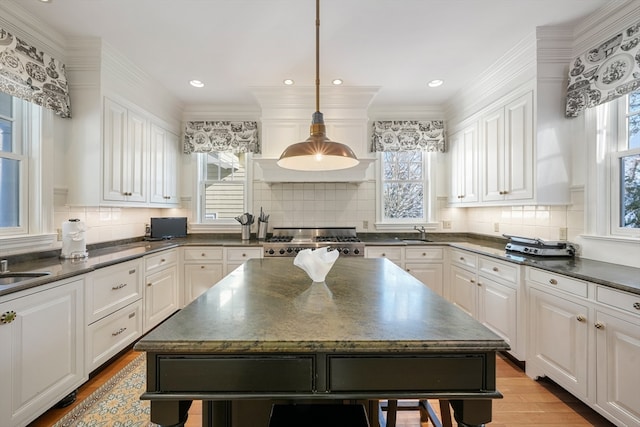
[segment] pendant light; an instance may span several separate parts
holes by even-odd
[[[319,103],[319,29],[320,25],[319,14],[319,0],[316,0],[316,78],[315,82],[316,96],[316,110],[313,114],[309,138],[302,142],[295,143],[287,147],[281,155],[277,163],[281,168],[305,171],[327,171],[345,169],[358,165],[359,161],[354,153],[347,145],[332,141],[326,136],[325,126]]]

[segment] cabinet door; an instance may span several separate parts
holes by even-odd
[[[178,204],[177,187],[178,163],[178,137],[155,124],[152,124],[150,128],[150,152],[151,160],[150,183],[150,202],[162,204]]]
[[[103,117],[104,124],[103,147],[103,198],[108,201],[147,202],[146,180],[147,149],[147,120],[142,116],[111,100],[105,98]]]
[[[441,296],[443,296],[444,287],[443,284],[443,264],[417,263],[410,263],[406,262],[405,267],[406,271],[408,272]]]
[[[477,124],[474,124],[457,133],[452,137],[450,146],[451,172],[450,203],[470,203],[478,201],[478,172],[477,168],[478,138]]]
[[[498,201],[504,199],[504,184],[505,180],[504,173],[505,158],[504,123],[504,108],[500,107],[484,116],[482,124],[483,132],[483,147],[482,151],[483,165],[483,186],[482,201]]]
[[[505,340],[510,346],[512,351],[517,350],[517,291],[488,278],[482,276],[478,278],[479,301],[478,308],[478,320]]]
[[[523,96],[508,104],[505,108],[505,142],[503,175],[504,175],[503,191],[505,200],[533,199],[533,97],[531,91]]]
[[[80,385],[86,378],[84,371],[83,289],[83,280],[77,280],[72,282],[0,304],[0,315],[5,315],[5,320],[0,322],[0,342],[2,346],[0,353],[0,376],[2,384],[0,388],[0,426],[23,426],[44,412]],[[15,319],[9,322],[6,313],[15,312]]]
[[[638,385],[640,381],[639,357],[640,353],[640,323],[636,316],[624,318],[597,311],[596,325],[597,329],[596,339],[597,355],[596,404],[617,419],[621,425],[640,425],[640,393],[638,393]]]
[[[177,266],[173,266],[154,274],[147,276],[146,281],[144,301],[144,331],[145,333],[179,309],[178,300]]]
[[[450,290],[450,299],[452,303],[460,308],[471,316],[476,318],[477,310],[477,293],[478,295],[476,276],[475,274],[461,268],[452,265],[451,271]]]
[[[262,248],[225,248],[226,254],[225,275],[231,272],[248,260],[254,258],[262,258]]]
[[[529,292],[530,312],[530,349],[527,364],[527,373],[530,373],[530,365],[534,365],[534,376],[546,375],[566,389],[580,398],[587,398],[588,336],[588,326],[589,314],[588,307],[568,299],[531,288]]]
[[[185,304],[190,303],[207,290],[222,279],[223,275],[223,263],[188,264],[184,266],[184,278]]]

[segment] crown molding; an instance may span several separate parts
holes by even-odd
[[[616,0],[609,2],[604,6],[576,24],[574,27],[574,40],[572,57],[575,57],[632,25],[640,21],[640,3],[636,0]]]
[[[58,60],[66,64],[66,39],[61,34],[45,23],[32,15],[23,8],[14,0],[4,0],[0,2],[0,25],[8,31],[47,53]],[[43,3],[43,7],[48,6]]]

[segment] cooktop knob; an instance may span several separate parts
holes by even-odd
[[[268,252],[268,254],[272,255],[273,254],[276,252],[272,249],[269,249]]]
[[[348,248],[344,248],[342,252],[346,255],[347,254],[349,254],[350,250]]]
[[[280,249],[279,252],[282,256],[285,252],[285,250],[284,249]]]
[[[354,250],[354,254],[357,255],[360,253],[359,249],[357,248],[355,249]]]

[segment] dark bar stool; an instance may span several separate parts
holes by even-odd
[[[364,406],[361,404],[320,404],[274,404],[272,410],[269,423],[269,427],[370,427]]]
[[[387,412],[386,423],[386,427],[395,427],[396,425],[397,412],[400,410],[420,410],[420,422],[423,423],[429,421],[433,424],[434,427],[452,427],[452,422],[449,401],[444,399],[439,399],[440,413],[441,415],[439,420],[433,408],[427,400],[409,401],[406,403],[399,404],[398,400],[389,399],[386,406],[381,406],[381,409]]]

